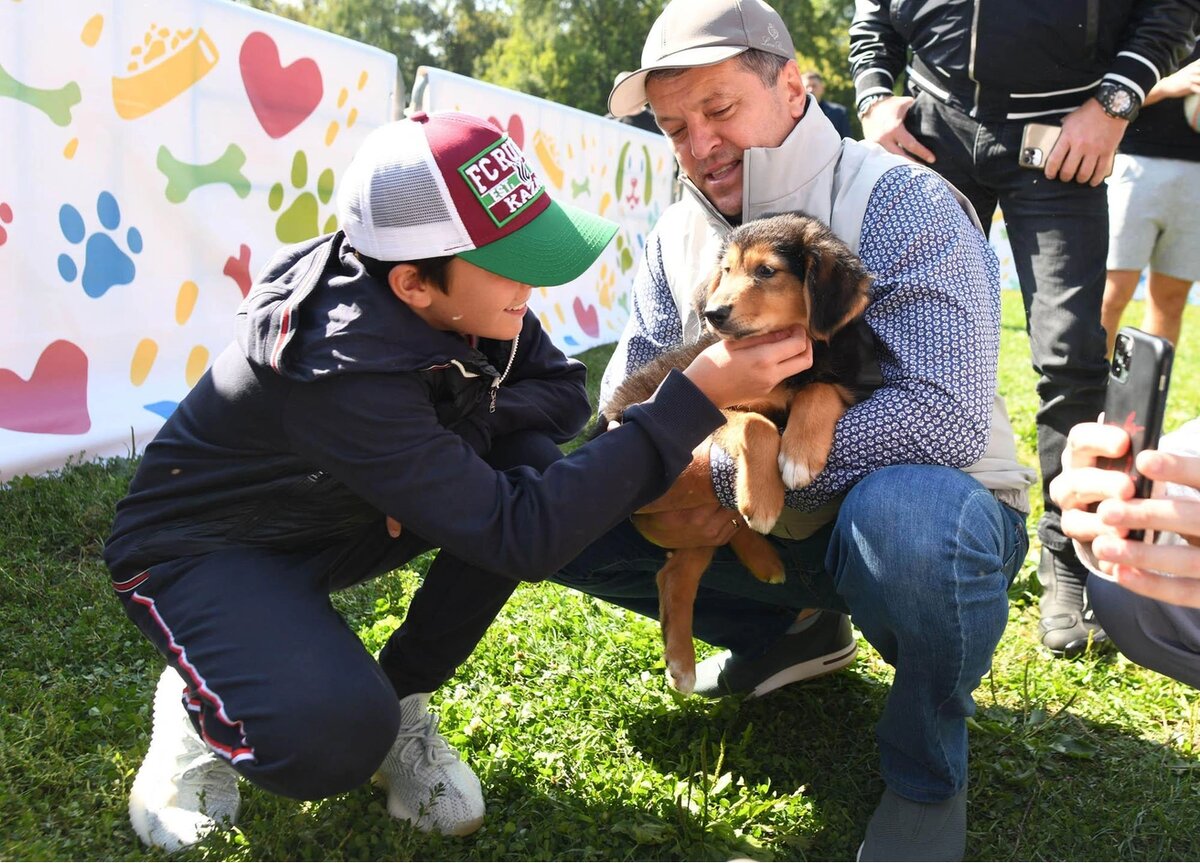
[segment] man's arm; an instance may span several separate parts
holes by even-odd
[[[872,193],[862,231],[859,255],[876,278],[864,320],[876,335],[883,383],[869,398],[850,408],[838,423],[827,467],[808,486],[787,493],[787,506],[809,512],[843,494],[869,472],[893,464],[929,464],[965,467],[980,459],[989,441],[991,406],[996,386],[999,345],[999,265],[985,238],[967,217],[943,180],[931,172],[913,167],[897,167],[883,176]],[[714,446],[713,453],[714,482],[719,500],[726,506],[734,505],[735,464]]]
[[[1187,3],[1180,0],[1143,0],[1132,9],[1118,51],[1103,79],[1133,90],[1142,105],[1160,79],[1172,73],[1191,51],[1196,42],[1197,14]],[[1111,172],[1116,151],[1129,121],[1108,115],[1094,96],[1062,120],[1062,132],[1056,145],[1049,155],[1044,170],[1046,178],[1098,186]]]

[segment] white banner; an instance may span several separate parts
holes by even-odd
[[[412,109],[425,111],[454,110],[489,118],[511,135],[558,202],[572,204],[618,222],[619,232],[598,261],[580,278],[566,285],[535,291],[530,303],[552,340],[568,354],[617,341],[628,317],[629,290],[648,233],[672,199],[676,164],[665,137],[586,112],[437,69],[421,67],[412,85]]]
[[[232,336],[235,310],[256,274],[281,244],[298,241],[333,228],[333,185],[367,132],[393,117],[397,76],[395,57],[381,51],[222,0],[55,0],[51,2],[0,2],[0,363],[0,479],[55,468],[72,459],[140,451]]]

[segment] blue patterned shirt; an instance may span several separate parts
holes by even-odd
[[[992,400],[996,388],[999,345],[999,267],[995,254],[942,180],[928,171],[900,165],[884,174],[873,189],[862,225],[859,255],[874,279],[864,320],[874,333],[883,383],[869,398],[850,408],[838,423],[827,467],[806,487],[787,493],[787,506],[808,512],[842,495],[870,471],[892,464],[937,464],[963,468],[981,458],[988,444]],[[601,403],[627,374],[682,342],[682,327],[665,272],[658,233],[651,232],[632,290],[631,317],[602,380]],[[723,507],[736,508],[735,463],[715,445],[710,454],[715,492]]]

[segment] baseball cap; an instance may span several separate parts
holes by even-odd
[[[616,224],[571,206],[555,203],[512,139],[492,123],[467,114],[453,112],[419,113],[374,129],[364,141],[343,176],[338,190],[337,211],[340,227],[355,250],[374,259],[390,262],[454,255],[498,275],[535,286],[561,285],[580,276],[597,258],[616,232]]]
[[[641,56],[641,68],[633,72],[624,72],[617,76],[608,103],[610,112],[617,117],[638,113],[647,101],[645,80],[648,73],[655,70],[694,67],[716,64],[753,48],[793,60],[796,53],[786,26],[777,12],[763,0],[671,0],[648,32]]]

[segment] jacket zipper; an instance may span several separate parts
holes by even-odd
[[[513,339],[512,349],[507,364],[502,373],[494,378],[491,387],[489,413],[495,413],[498,394],[500,386],[511,370],[515,360],[519,343],[519,334]]]

